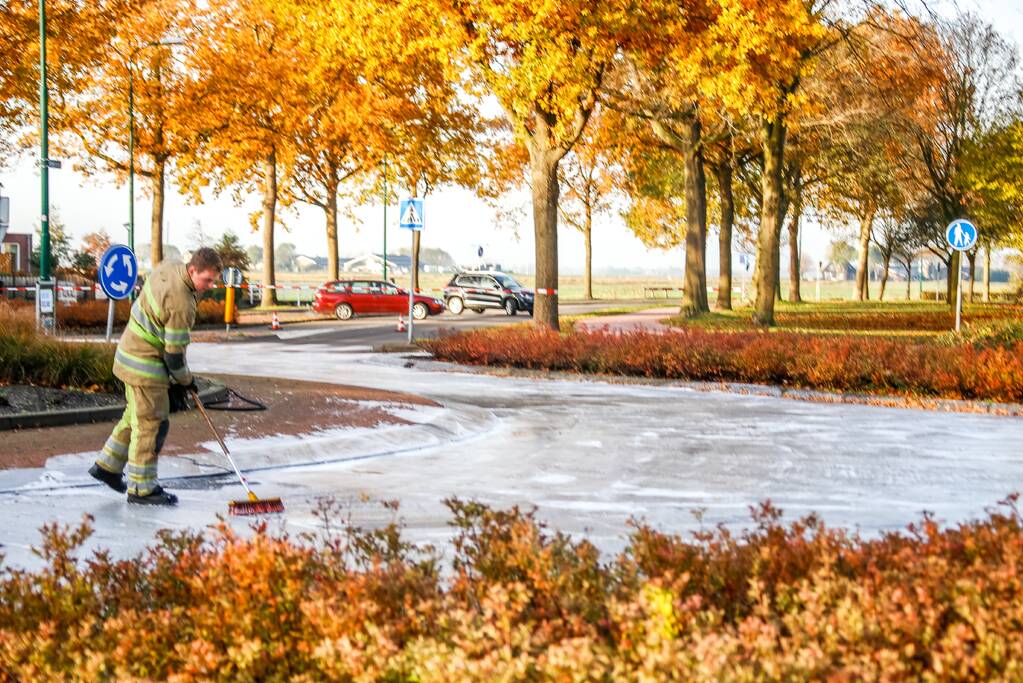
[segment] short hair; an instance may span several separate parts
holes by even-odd
[[[201,247],[192,254],[188,265],[193,267],[200,272],[211,271],[220,272],[223,268],[222,260],[219,254],[213,249],[209,247]]]

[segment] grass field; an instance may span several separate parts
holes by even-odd
[[[682,278],[656,277],[600,277],[593,280],[593,293],[595,298],[604,300],[667,299],[678,299],[678,291],[665,292],[649,288],[682,288]],[[276,292],[280,303],[310,303],[316,287],[328,279],[325,271],[311,272],[301,273],[278,273],[277,285],[304,285],[305,289],[287,289]],[[851,301],[855,298],[855,283],[851,281],[824,281],[819,284],[820,302]],[[582,300],[583,296],[583,278],[579,276],[561,276],[559,284],[560,301]],[[420,279],[421,288],[430,293],[437,293],[451,280],[451,273],[423,273]],[[919,301],[922,293],[944,292],[945,282],[936,280],[922,283],[913,282],[910,289],[911,300]],[[884,301],[906,301],[906,281],[889,281]],[[735,280],[732,301],[739,305],[744,299],[753,296],[749,280]],[[817,300],[818,288],[816,281],[804,281],[801,285],[802,298],[812,303]],[[342,278],[380,278],[382,273],[343,273]],[[992,292],[1015,291],[1015,285],[1004,283],[992,284]],[[408,285],[408,274],[391,275],[399,286],[404,287]],[[534,286],[534,276],[515,275],[524,286]],[[251,281],[259,283],[262,274],[254,271],[246,274]],[[881,283],[871,282],[871,297],[877,297]],[[978,282],[975,292],[978,302],[983,292],[983,285]],[[783,293],[787,298],[789,289],[787,279],[781,283]],[[709,294],[712,304],[717,295],[713,290]],[[710,286],[716,286],[716,279]]]

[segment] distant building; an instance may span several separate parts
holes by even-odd
[[[33,234],[11,233],[9,232],[4,235],[0,249],[0,254],[10,254],[13,268],[14,271],[20,273],[31,273],[31,268],[32,240]],[[8,261],[4,257],[1,261]],[[4,273],[0,272],[0,275],[10,273]]]
[[[325,257],[315,257],[299,254],[294,257],[294,262],[296,270],[301,271],[308,271],[325,270],[328,265],[328,259]]]
[[[382,254],[371,253],[355,257],[347,260],[341,269],[345,272],[382,272],[384,261]],[[388,254],[387,261],[388,272],[408,273],[411,266],[411,257]]]

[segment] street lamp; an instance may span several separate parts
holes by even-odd
[[[130,197],[129,206],[128,237],[129,247],[134,253],[134,106],[133,67],[135,56],[142,50],[150,47],[171,46],[181,46],[187,44],[183,38],[168,38],[158,41],[152,41],[136,47],[131,53],[128,61],[129,81],[129,193]]]

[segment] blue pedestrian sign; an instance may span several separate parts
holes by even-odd
[[[971,249],[976,245],[978,238],[978,230],[975,225],[965,219],[958,219],[949,224],[946,231],[946,237],[949,244],[953,249],[960,251],[967,251]]]
[[[424,229],[423,199],[419,198],[411,198],[401,200],[399,213],[400,217],[400,228],[418,231]]]
[[[109,247],[103,255],[98,266],[99,284],[106,296],[113,300],[121,300],[127,298],[133,289],[138,279],[137,259],[131,249],[124,245],[117,244]]]

